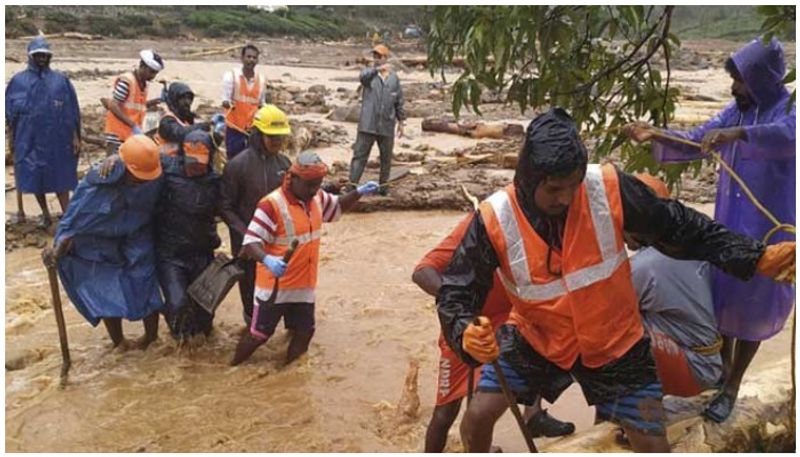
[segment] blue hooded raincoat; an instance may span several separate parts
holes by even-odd
[[[766,46],[759,40],[754,40],[731,57],[756,103],[743,113],[733,101],[711,120],[690,132],[669,132],[673,134],[699,143],[708,130],[740,126],[746,130],[747,140],[734,142],[718,148],[722,157],[745,182],[759,201],[782,223],[795,224],[796,129],[794,104],[782,81],[785,74],[784,54],[781,44],[774,39]],[[716,316],[722,334],[752,341],[760,341],[772,337],[782,329],[794,303],[794,286],[781,285],[758,273],[751,281],[743,282],[717,270],[713,273],[713,292]],[[751,202],[738,185],[724,169],[720,169],[715,208],[715,218],[732,230],[761,240],[773,225]],[[656,160],[663,162],[676,162],[700,159],[702,155],[698,149],[661,139],[653,142],[653,150]],[[769,244],[796,239],[791,234],[780,232],[769,240]]]
[[[102,318],[116,317],[139,321],[163,306],[156,275],[153,220],[164,178],[135,185],[125,184],[125,165],[118,161],[108,179],[101,178],[96,169],[92,169],[78,186],[67,210],[59,224],[56,236],[56,243],[69,236],[73,241],[73,249],[58,260],[58,272],[67,294],[80,313],[95,327]]]
[[[17,188],[22,192],[40,194],[73,190],[77,184],[77,159],[73,150],[73,135],[77,133],[80,138],[80,113],[78,101],[74,88],[68,78],[62,73],[47,68],[39,70],[29,54],[28,68],[12,77],[6,89],[5,111],[6,121],[13,131],[14,164]],[[35,37],[28,46],[28,51],[50,49],[44,37]]]

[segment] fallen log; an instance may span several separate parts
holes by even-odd
[[[62,38],[93,41],[96,40],[102,40],[103,36],[99,35],[95,35],[87,34],[76,32],[64,32],[60,33],[35,35],[18,38],[24,40],[31,40],[39,36],[43,36],[47,39]]]
[[[516,136],[520,136],[524,134],[524,128],[518,124],[488,124],[481,122],[456,122],[451,119],[445,118],[425,118],[422,123],[422,130],[427,131],[454,134],[478,139],[483,138],[488,138],[501,139]]]
[[[207,56],[211,55],[222,54],[235,50],[242,48],[239,44],[234,46],[231,46],[222,48],[218,48],[190,53],[185,55],[185,57],[196,57]]]
[[[790,415],[791,385],[789,381],[788,359],[782,359],[762,370],[750,372],[741,387],[738,400],[732,414],[726,422],[719,424],[704,420],[699,415],[714,392],[691,398],[666,397],[664,403],[667,414],[667,435],[673,452],[794,452],[795,432]],[[629,452],[631,449],[618,445],[614,437],[617,426],[604,422],[589,429],[549,443],[541,447],[544,452],[570,453],[575,452]]]

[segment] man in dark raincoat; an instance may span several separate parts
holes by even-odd
[[[143,349],[157,338],[158,312],[163,305],[156,278],[156,268],[152,222],[163,181],[161,177],[162,169],[157,147],[151,139],[143,135],[133,135],[120,148],[121,160],[114,165],[109,176],[103,179],[97,168],[92,168],[76,189],[74,197],[58,226],[52,251],[45,255],[46,262],[57,265],[61,281],[71,301],[82,315],[95,327],[102,320],[115,347],[129,347],[122,333],[122,318],[132,321],[144,320],[145,334],[135,345]]]
[[[461,424],[462,440],[470,452],[489,451],[494,423],[508,407],[494,366],[499,366],[518,401],[527,404],[540,394],[550,402],[574,380],[580,384],[588,403],[597,407],[597,418],[613,421],[622,426],[635,452],[668,452],[661,386],[639,312],[623,238],[625,232],[641,245],[651,245],[673,258],[704,260],[746,281],[757,272],[776,279],[795,272],[795,242],[786,242],[773,247],[735,233],[675,200],[658,198],[642,181],[609,165],[591,165],[574,121],[562,109],[554,108],[530,122],[515,174],[514,183],[484,200],[443,275],[436,301],[444,335],[452,349],[470,364],[497,362],[484,367],[477,392]],[[479,315],[498,268],[512,307],[509,321],[494,334],[487,318]]]
[[[783,82],[785,72],[784,53],[780,43],[774,39],[767,44],[755,39],[729,58],[724,67],[733,80],[731,91],[734,98],[720,113],[704,124],[689,132],[665,132],[671,135],[702,143],[705,149],[712,148],[719,150],[722,158],[740,176],[760,202],[782,223],[795,225],[796,135],[795,106]],[[794,286],[779,284],[764,275],[756,275],[751,281],[743,281],[716,269],[712,272],[712,287],[716,316],[723,339],[723,387],[707,408],[705,415],[716,422],[723,422],[732,411],[744,373],[755,355],[761,341],[768,339],[781,331],[794,305]],[[748,198],[726,170],[720,168],[714,216],[717,221],[734,230],[761,241],[773,225]],[[670,163],[703,159],[705,151],[682,144],[652,136],[653,126],[637,123],[626,127],[627,134],[638,141],[652,140],[653,153],[658,161]],[[767,241],[771,244],[795,239],[794,235],[780,232]]]
[[[214,249],[221,244],[217,234],[215,216],[219,213],[220,199],[220,177],[211,167],[214,148],[209,132],[193,131],[185,136],[178,157],[161,157],[164,168],[164,185],[158,204],[156,220],[156,249],[158,277],[165,300],[164,314],[173,337],[180,340],[200,333],[208,335],[211,330],[213,316],[194,303],[186,292],[187,288],[213,260]]]
[[[6,89],[5,114],[11,137],[17,190],[19,219],[23,221],[25,217],[21,193],[34,193],[42,212],[42,225],[49,226],[52,221],[45,197],[46,193],[56,193],[62,210],[66,211],[69,200],[69,193],[77,184],[77,162],[80,151],[81,127],[79,104],[74,88],[66,75],[50,68],[52,53],[48,43],[43,36],[37,36],[28,45],[28,68],[13,76]]]
[[[195,94],[187,84],[179,82],[174,82],[169,85],[166,102],[167,110],[160,120],[155,140],[160,147],[160,153],[175,157],[178,153],[180,146],[187,134],[195,130],[209,130],[211,124],[207,122],[195,123],[196,115],[191,109]]]

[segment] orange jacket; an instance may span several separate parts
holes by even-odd
[[[167,140],[160,135],[157,129],[154,139],[155,143],[159,146],[159,153],[171,156],[177,156],[180,146],[178,143],[172,142]],[[184,126],[189,125],[168,109],[162,117],[162,120],[167,117],[172,117],[177,121],[179,125]]]
[[[147,89],[141,89],[132,71],[119,76],[113,83],[112,88],[116,86],[118,79],[125,79],[128,83],[129,91],[127,99],[122,104],[122,112],[131,120],[138,125],[142,126],[146,113]],[[123,142],[132,135],[132,128],[118,118],[109,110],[106,114],[104,132],[114,134]]]
[[[256,74],[252,85],[249,89],[245,75],[240,74],[234,81],[234,86],[231,109],[226,114],[226,125],[234,129],[244,133],[250,127],[253,117],[259,106],[263,89],[260,75]]]
[[[317,282],[321,228],[323,220],[321,192],[304,208],[293,196],[287,196],[280,186],[261,200],[259,208],[267,204],[272,207],[267,213],[278,215],[275,219],[274,240],[269,243],[264,243],[264,248],[267,254],[283,257],[285,255],[293,239],[297,239],[299,243],[287,267],[285,274],[280,279],[279,290],[275,303],[292,303],[296,302],[309,303],[315,302],[315,289]],[[255,296],[261,300],[267,300],[272,292],[275,277],[263,264],[259,263],[257,267]]]
[[[585,179],[569,207],[561,250],[552,249],[550,261],[550,273],[547,264],[549,247],[529,224],[517,200],[513,184],[494,194],[481,204],[481,211],[490,241],[498,254],[500,275],[512,305],[509,322],[516,325],[521,333],[536,351],[563,369],[570,370],[579,356],[586,367],[600,367],[622,356],[644,335],[623,238],[623,213],[617,175],[612,165],[589,165]]]

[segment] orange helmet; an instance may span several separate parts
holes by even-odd
[[[373,47],[373,52],[381,55],[385,57],[389,55],[390,51],[389,51],[388,47],[382,44],[377,45]]]
[[[638,173],[634,176],[645,184],[652,189],[659,198],[667,199],[671,198],[669,190],[665,183],[659,178],[654,176],[647,173]]]
[[[140,134],[129,137],[120,147],[119,152],[120,157],[129,172],[138,179],[149,181],[158,178],[162,172],[160,157],[156,143],[148,137]]]

